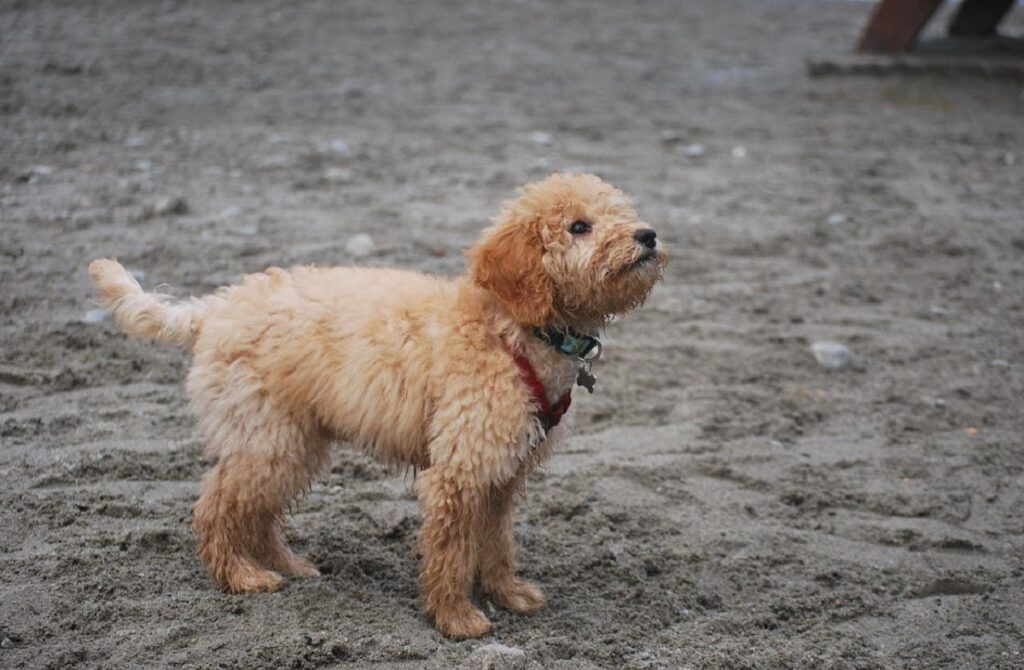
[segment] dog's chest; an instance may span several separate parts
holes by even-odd
[[[530,342],[524,346],[526,354],[538,378],[543,384],[548,401],[553,404],[574,387],[581,363],[578,358],[566,355],[541,342]]]

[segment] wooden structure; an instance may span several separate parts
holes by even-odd
[[[876,7],[867,27],[858,44],[858,50],[862,52],[893,54],[909,51],[915,44],[919,34],[927,22],[941,5],[943,0],[881,0]],[[949,35],[960,37],[990,37],[995,35],[997,26],[1013,5],[1014,0],[964,0],[948,26]]]

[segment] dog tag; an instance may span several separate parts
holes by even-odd
[[[591,395],[594,391],[594,387],[597,378],[588,371],[589,366],[581,366],[578,372],[576,383],[580,386],[586,388]]]

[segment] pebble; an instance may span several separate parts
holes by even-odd
[[[128,148],[136,148],[145,146],[146,143],[145,139],[137,135],[133,135],[128,137],[125,141],[124,146]]]
[[[847,347],[837,342],[831,341],[823,340],[812,342],[811,349],[813,354],[818,363],[827,369],[832,370],[840,370],[848,368],[853,362],[853,354]]]
[[[836,226],[841,225],[847,222],[847,216],[843,214],[835,213],[828,216],[826,220],[826,224],[830,226]]]
[[[521,649],[498,643],[492,643],[479,647],[471,653],[467,660],[465,667],[477,670],[517,670],[526,666],[526,653]]]
[[[746,147],[742,146],[736,146],[732,148],[731,154],[734,159],[743,159],[747,157],[747,151]]]
[[[328,142],[321,145],[321,150],[325,153],[331,153],[343,156],[348,156],[351,152],[350,145],[345,140],[336,138],[331,140]]]
[[[551,134],[541,131],[535,131],[530,134],[530,140],[538,145],[547,146],[552,144],[553,138]]]
[[[9,638],[5,637],[0,642],[0,647],[5,648],[5,649],[10,648],[14,646],[14,642]]]
[[[233,218],[237,216],[241,213],[241,208],[237,206],[230,206],[221,211],[221,218]]]
[[[706,155],[706,149],[703,144],[695,143],[687,146],[684,150],[684,154],[689,157],[700,157]]]
[[[44,165],[36,165],[29,168],[18,177],[22,181],[26,181],[29,183],[36,183],[42,178],[51,175],[55,171],[52,167]]]
[[[673,130],[663,130],[659,135],[659,141],[663,144],[670,145],[679,143],[684,140],[681,134]]]
[[[343,184],[352,183],[354,176],[353,171],[347,168],[339,167],[331,167],[325,171],[324,176],[327,181],[332,183]]]
[[[158,216],[179,215],[186,214],[189,210],[189,206],[187,202],[183,197],[177,196],[166,196],[158,199],[153,206],[153,213]]]
[[[1005,359],[994,359],[989,362],[989,365],[992,367],[1006,368],[1010,367],[1009,361]]]
[[[373,238],[369,235],[364,233],[360,233],[349,238],[345,245],[345,251],[350,255],[356,258],[362,258],[371,254],[375,248],[375,244]]]
[[[152,161],[148,159],[141,159],[134,162],[134,168],[138,171],[146,172],[152,170]]]
[[[107,312],[103,309],[91,309],[86,312],[82,318],[82,322],[87,323],[101,323],[107,318]]]

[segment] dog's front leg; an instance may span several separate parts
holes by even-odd
[[[456,639],[482,636],[491,630],[492,624],[480,610],[471,604],[467,598],[477,571],[480,518],[487,493],[462,469],[446,464],[437,464],[423,471],[417,476],[416,488],[423,515],[423,522],[418,539],[418,549],[421,555],[419,582],[425,610],[442,633]]]
[[[512,482],[495,488],[487,503],[487,507],[482,517],[482,531],[480,537],[479,569],[481,589],[498,606],[525,614],[533,613],[545,605],[545,599],[541,591],[533,584],[516,576],[514,537],[511,519],[516,494],[522,485],[522,473]]]

